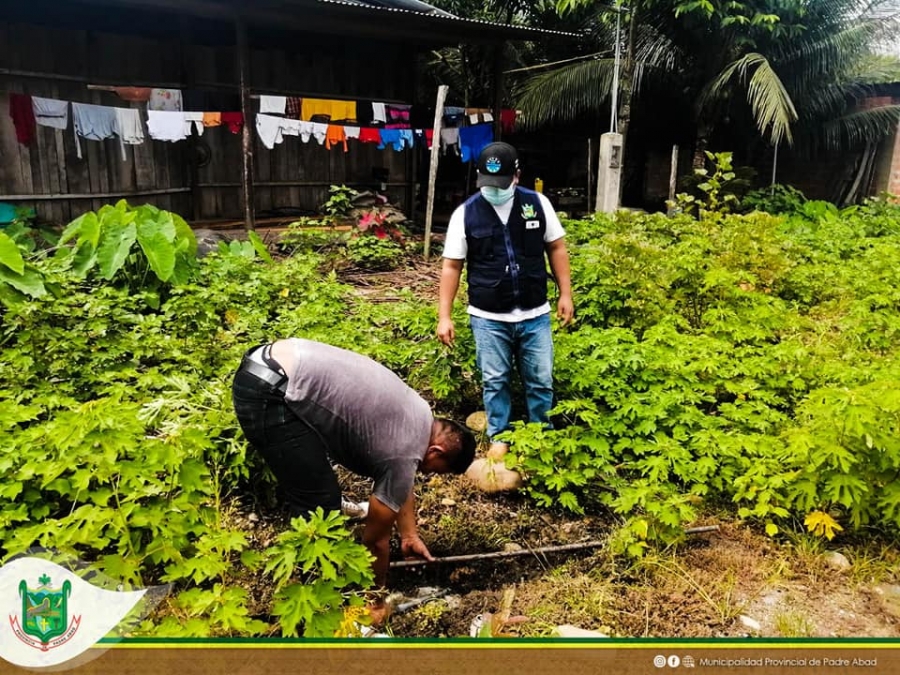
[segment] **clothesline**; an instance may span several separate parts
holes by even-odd
[[[260,95],[260,113],[256,114],[255,126],[263,145],[270,150],[287,136],[296,136],[306,143],[312,138],[329,150],[338,144],[348,151],[348,140],[378,144],[378,149],[392,148],[400,151],[424,142],[430,148],[433,141],[433,128],[414,128],[411,122],[412,105],[330,99],[298,98]],[[145,141],[142,117],[143,108],[105,106],[38,97],[10,91],[9,109],[19,142],[27,145],[35,141],[37,125],[66,130],[71,105],[77,155],[81,157],[80,138],[97,141],[118,136],[125,161],[125,145],[138,145]],[[208,127],[226,125],[232,133],[239,133],[246,120],[241,112],[184,111],[181,90],[116,87],[114,91],[125,101],[147,102],[146,118],[148,134],[152,140],[175,142],[187,139],[195,129],[199,137]],[[489,110],[443,106],[439,141],[445,155],[450,150],[465,162],[473,160],[483,147],[493,140],[492,114]],[[516,111],[504,111],[512,116],[503,121],[504,125],[514,123]]]

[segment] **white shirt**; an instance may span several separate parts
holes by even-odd
[[[443,257],[448,259],[463,260],[467,257],[467,243],[465,235],[465,205],[460,205],[451,216],[445,238]],[[466,311],[471,315],[496,321],[511,322],[525,321],[550,312],[549,302],[538,307],[525,310],[514,308],[511,312],[503,313],[487,312],[469,305]],[[565,232],[554,208],[548,198],[541,193],[537,193],[544,215],[546,226],[544,237],[545,245],[563,237]],[[502,205],[493,207],[501,222],[506,225],[509,219],[515,199],[512,199]]]

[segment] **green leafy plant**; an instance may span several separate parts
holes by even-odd
[[[334,224],[349,217],[353,207],[353,199],[358,195],[357,191],[344,185],[338,186],[333,185],[329,187],[329,197],[322,208],[330,223]]]
[[[348,258],[357,266],[372,270],[388,270],[396,268],[400,263],[403,257],[403,247],[394,240],[387,238],[380,238],[374,234],[368,235],[363,235],[350,238],[347,243]]]

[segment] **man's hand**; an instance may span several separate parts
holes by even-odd
[[[574,316],[574,307],[571,295],[567,294],[561,294],[558,300],[557,307],[557,316],[563,326],[568,325],[572,320]]]
[[[406,537],[401,538],[401,552],[405,559],[421,559],[433,562],[434,558],[430,553],[427,547],[418,535]]]
[[[451,346],[455,338],[455,329],[453,320],[449,318],[439,319],[437,330],[438,339],[446,346]]]

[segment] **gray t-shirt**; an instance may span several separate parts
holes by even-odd
[[[374,496],[394,511],[398,511],[412,491],[416,471],[428,447],[433,421],[430,405],[390,370],[362,355],[318,342],[294,338],[290,340],[294,357],[294,369],[289,373],[285,400],[293,412],[312,425],[325,441],[331,460],[354,472],[374,479]]]

